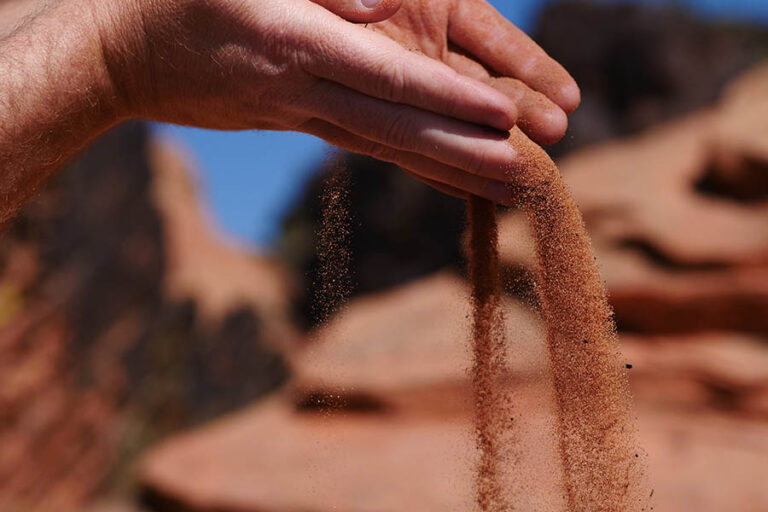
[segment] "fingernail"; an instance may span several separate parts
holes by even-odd
[[[361,0],[362,5],[368,9],[372,9],[376,7],[380,4],[382,0]]]

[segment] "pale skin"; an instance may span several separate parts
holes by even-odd
[[[506,186],[518,155],[505,134],[516,124],[536,142],[551,143],[562,137],[567,125],[566,115],[579,105],[579,89],[567,72],[483,0],[384,0],[375,6],[373,0],[62,0],[41,2],[35,14],[0,40],[0,227],[8,222],[41,184],[98,134],[123,121],[138,118],[224,130],[260,129],[300,131],[318,136],[343,148],[393,162],[423,181],[454,195],[476,194],[506,205],[510,200]],[[493,77],[516,78],[498,84]]]

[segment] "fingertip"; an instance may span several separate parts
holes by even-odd
[[[510,131],[514,127],[518,120],[519,116],[519,111],[516,102],[506,94],[496,88],[491,84],[483,84],[489,96],[493,101],[490,107],[490,114],[486,120],[486,124],[496,129],[506,132]]]
[[[400,9],[403,0],[312,0],[345,20],[356,23],[374,23],[386,20],[393,16]]]
[[[568,123],[568,119],[566,114],[561,108],[553,107],[545,110],[540,113],[539,128],[536,132],[534,138],[539,144],[546,145],[554,144],[561,140],[567,131]]]
[[[576,83],[576,82],[571,79],[568,83],[561,88],[558,94],[558,98],[557,104],[568,114],[572,113],[579,106],[581,99],[580,89]]]
[[[358,0],[361,6],[358,17],[355,21],[365,23],[374,23],[386,20],[396,14],[402,5],[402,0]]]
[[[506,132],[510,131],[515,125],[517,123],[518,115],[517,107],[514,102],[505,97],[505,101],[502,101],[502,106],[488,118],[487,124],[496,129]]]
[[[518,125],[528,137],[541,145],[550,145],[556,143],[565,135],[568,125],[568,118],[566,112],[555,102],[542,94],[531,91],[525,91],[520,100],[521,117],[518,121]]]
[[[581,100],[581,92],[576,82],[570,74],[558,63],[550,58],[541,61],[541,66],[532,67],[527,74],[527,78],[521,80],[533,89],[545,95],[551,101],[568,114],[576,110]]]
[[[501,131],[506,132],[510,131],[516,124],[519,116],[518,108],[514,100],[507,95],[497,89],[492,85],[470,78],[458,75],[460,80],[471,85],[472,89],[466,90],[472,93],[475,99],[482,98],[481,102],[476,105],[481,107],[480,117],[474,120]]]

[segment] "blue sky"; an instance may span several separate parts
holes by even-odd
[[[220,132],[164,125],[157,125],[158,129],[173,136],[180,141],[195,158],[204,188],[203,195],[214,215],[214,221],[225,232],[258,249],[268,251],[278,234],[281,217],[300,194],[304,183],[329,150],[324,142],[304,134],[280,132]],[[768,24],[768,0],[634,0],[638,3],[657,4],[672,3],[688,7],[704,15],[723,18],[759,20]],[[530,29],[540,8],[550,0],[491,0],[492,4],[503,14],[524,30]]]

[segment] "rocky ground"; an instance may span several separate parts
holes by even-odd
[[[768,493],[761,477],[768,469],[768,186],[768,66],[761,66],[733,82],[717,105],[635,136],[582,150],[561,161],[561,169],[585,216],[616,312],[624,357],[629,365],[641,442],[648,455],[647,487],[658,511],[756,511],[768,508]],[[463,279],[447,271],[381,293],[354,299],[343,314],[308,335],[305,349],[290,356],[293,379],[284,391],[238,414],[160,445],[143,460],[141,476],[147,502],[157,510],[222,511],[348,510],[353,511],[426,510],[470,510],[473,450],[471,442],[467,290]],[[541,324],[529,304],[535,304],[535,289],[527,282],[533,268],[531,244],[522,216],[510,211],[501,220],[502,257],[509,294],[505,307],[511,364],[507,381],[515,398],[519,445],[513,448],[513,460],[527,492],[517,500],[522,510],[558,510],[560,491],[552,429],[549,378]]]
[[[77,163],[50,182],[0,239],[0,376],[0,511],[69,510],[107,482],[115,488],[127,485],[126,466],[146,445],[182,427],[189,426],[241,406],[280,386],[287,374],[282,351],[297,339],[287,306],[287,281],[277,266],[215,236],[197,199],[194,180],[182,155],[168,143],[152,139],[144,124],[125,125],[104,136]]]

